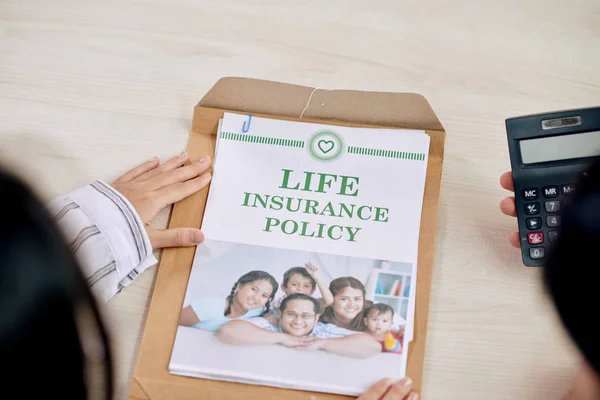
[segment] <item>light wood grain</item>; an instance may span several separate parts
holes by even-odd
[[[425,1],[415,2],[384,0],[375,3],[353,0],[287,2],[272,0],[258,2],[177,0],[168,1],[8,0],[0,1],[0,158],[32,183],[46,200],[97,178],[109,181],[133,165],[157,155],[164,159],[186,147],[194,105],[219,77],[235,75],[262,78],[325,88],[422,93],[429,101],[448,132],[440,204],[440,219],[430,313],[424,395],[426,399],[557,399],[569,382],[577,358],[541,288],[538,270],[522,267],[519,253],[509,247],[506,237],[516,224],[499,213],[497,202],[507,194],[497,185],[500,173],[510,168],[503,119],[524,114],[600,104],[600,4],[596,1]],[[105,306],[118,350],[119,393],[126,394],[133,359],[153,278],[152,269]],[[166,225],[166,212],[156,226]]]

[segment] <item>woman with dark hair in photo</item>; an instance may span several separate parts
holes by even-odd
[[[233,320],[259,317],[269,312],[271,303],[278,288],[278,284],[274,277],[264,271],[250,271],[239,278],[233,285],[230,294],[225,297],[202,297],[192,300],[190,305],[183,307],[178,325],[189,326],[210,331],[216,331],[225,324]]]
[[[320,318],[320,322],[333,324],[339,327],[352,330],[355,326],[354,321],[360,315],[364,308],[368,308],[372,303],[365,299],[366,294],[366,290],[363,284],[357,279],[353,277],[340,277],[331,281],[329,287],[334,299],[332,304],[325,309]]]

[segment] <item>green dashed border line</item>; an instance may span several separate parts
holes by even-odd
[[[241,134],[229,132],[221,132],[220,137],[222,139],[245,142],[271,145],[280,146],[292,147],[299,148],[304,148],[306,142],[298,140],[284,139],[268,137],[251,135]]]
[[[367,148],[362,147],[348,146],[348,153],[353,154],[372,156],[382,157],[403,159],[425,161],[425,154],[423,153],[402,152],[398,151],[387,150]]]

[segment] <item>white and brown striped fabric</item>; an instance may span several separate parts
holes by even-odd
[[[102,181],[97,181],[91,184],[78,189],[66,195],[58,197],[48,204],[48,208],[79,263],[91,289],[100,299],[107,301],[135,279],[138,275],[157,262],[153,254],[151,245],[143,224],[132,205],[117,191]]]

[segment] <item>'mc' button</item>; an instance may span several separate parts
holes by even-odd
[[[538,197],[538,189],[536,188],[528,188],[522,190],[523,198],[527,200],[531,200],[539,198]]]

